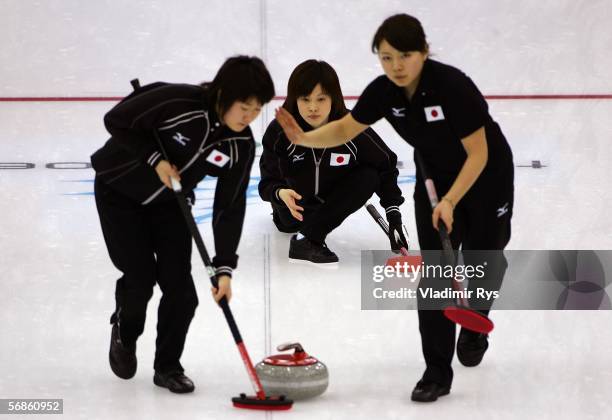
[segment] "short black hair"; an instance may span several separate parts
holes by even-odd
[[[298,98],[309,95],[319,83],[324,93],[330,96],[332,104],[329,117],[329,121],[337,120],[348,113],[345,104],[338,76],[336,72],[331,65],[324,61],[312,59],[309,59],[299,64],[292,72],[289,79],[287,89],[287,97],[282,106],[295,117],[298,121],[302,120],[298,110],[297,103]]]
[[[268,103],[275,95],[274,85],[271,76],[262,60],[259,57],[239,55],[227,59],[219,69],[212,82],[206,82],[201,84],[208,92],[209,104],[214,104],[221,118],[232,105],[235,101],[245,101],[251,98],[255,98],[262,105]]]
[[[417,51],[424,53],[428,52],[429,48],[423,28],[419,20],[414,17],[407,14],[397,14],[388,18],[380,25],[375,34],[371,46],[372,52],[377,53],[383,40],[385,40],[394,48],[402,52]]]

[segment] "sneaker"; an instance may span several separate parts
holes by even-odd
[[[317,264],[336,264],[339,260],[337,255],[328,248],[325,243],[321,244],[318,244],[305,237],[298,240],[297,235],[293,235],[291,238],[289,250],[289,259],[292,261],[305,261]]]
[[[137,369],[136,344],[130,345],[125,345],[120,338],[119,327],[119,323],[114,323],[112,328],[109,355],[109,360],[110,366],[115,375],[123,379],[131,379],[135,374]]]
[[[195,388],[194,384],[183,372],[177,371],[166,373],[161,373],[156,371],[154,375],[153,381],[155,385],[166,388],[170,391],[174,393],[188,393],[193,392]]]
[[[437,400],[441,396],[448,395],[450,392],[450,386],[446,386],[433,382],[420,380],[416,385],[411,395],[411,400],[418,402],[433,402]]]
[[[485,353],[488,348],[488,334],[473,332],[464,328],[462,328],[460,332],[457,344],[457,356],[459,360],[464,366],[471,367],[477,366],[482,360]]]

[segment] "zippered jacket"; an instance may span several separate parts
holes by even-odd
[[[350,172],[360,165],[367,165],[377,170],[380,180],[378,192],[381,206],[385,208],[387,214],[394,212],[399,213],[399,206],[405,201],[396,181],[399,173],[397,166],[397,156],[370,127],[347,143],[333,148],[317,149],[295,145],[288,140],[277,121],[273,120],[269,125],[263,137],[263,151],[260,162],[261,179],[259,185],[259,193],[263,200],[283,204],[278,195],[279,190],[285,188],[293,189],[302,196],[302,202],[307,203],[318,197],[324,199],[333,188],[337,180],[345,176],[350,176]]]
[[[154,168],[164,157],[158,141],[162,144],[170,162],[178,168],[184,192],[188,195],[206,175],[218,177],[214,199],[212,221],[216,253],[212,263],[218,271],[229,275],[238,262],[236,252],[242,229],[246,205],[246,192],[255,152],[255,143],[249,126],[241,132],[235,132],[222,124],[214,109],[209,105],[206,89],[201,86],[158,82],[141,88],[125,98],[105,115],[104,122],[111,137],[106,144],[92,155],[91,160],[97,178],[127,198],[146,206],[156,202],[175,199],[174,193],[161,182]]]

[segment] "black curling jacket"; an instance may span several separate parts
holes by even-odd
[[[105,115],[104,123],[112,137],[90,157],[97,179],[128,198],[144,205],[174,199],[174,193],[161,182],[154,168],[164,158],[154,134],[156,132],[171,162],[178,168],[185,193],[189,195],[206,174],[218,178],[213,207],[213,226],[216,254],[212,261],[218,272],[230,275],[237,262],[236,252],[242,229],[246,205],[246,192],[255,152],[255,143],[249,126],[241,132],[235,132],[222,125],[213,107],[209,104],[206,88],[194,85],[157,82],[140,88],[125,98]]]
[[[397,166],[397,157],[370,127],[347,143],[339,146],[323,149],[315,149],[292,144],[285,135],[277,121],[273,120],[269,125],[263,137],[263,151],[260,161],[261,179],[259,185],[259,193],[263,200],[280,204],[284,204],[277,195],[279,189],[286,188],[295,189],[302,197],[302,202],[307,203],[316,197],[324,198],[334,186],[336,181],[345,176],[350,176],[350,171],[360,165],[367,165],[376,169],[380,178],[380,186],[377,192],[381,206],[385,208],[388,215],[392,213],[400,214],[399,206],[405,201],[397,184],[398,173]],[[306,131],[311,128],[298,116],[297,121]]]

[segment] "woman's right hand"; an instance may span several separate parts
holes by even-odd
[[[452,233],[453,228],[454,216],[453,217],[454,210],[453,206],[449,200],[442,199],[434,209],[432,213],[432,221],[434,229],[439,230],[439,220],[441,219],[445,225],[447,229],[448,234]]]
[[[231,282],[231,277],[227,275],[220,275],[217,277],[218,283],[218,288],[211,287],[211,292],[214,300],[218,303],[224,297],[226,297],[228,304],[231,299],[232,295]]]
[[[278,196],[285,204],[294,218],[300,221],[303,221],[303,216],[300,212],[304,210],[303,207],[299,206],[295,201],[303,198],[295,191],[291,189],[280,189],[278,192]]]
[[[304,133],[293,116],[285,109],[281,107],[276,109],[275,116],[276,119],[282,128],[285,134],[290,141],[295,144],[303,144],[304,140]]]
[[[181,180],[180,175],[176,166],[172,165],[166,160],[160,160],[158,164],[155,166],[155,170],[162,183],[167,187],[172,190],[172,186],[171,182],[170,177],[172,177],[179,181]]]

